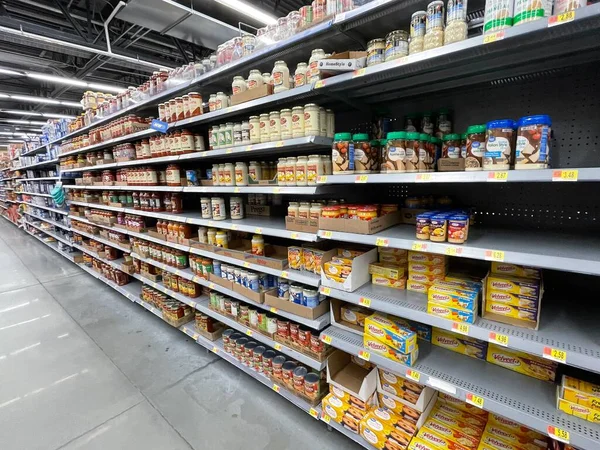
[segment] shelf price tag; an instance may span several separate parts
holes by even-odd
[[[451,256],[461,256],[462,254],[463,249],[461,247],[449,246],[445,248],[445,254]]]
[[[327,176],[318,176],[317,179],[317,184],[322,184],[327,183]]]
[[[412,246],[412,250],[415,251],[427,251],[427,243],[421,242],[413,242]]]
[[[566,351],[553,348],[549,347],[544,347],[542,356],[547,359],[562,363],[566,363],[567,358],[567,354]]]
[[[210,288],[208,289],[214,289],[214,285],[215,287],[214,283],[210,282],[208,287]]]
[[[488,173],[487,181],[492,182],[506,182],[508,178],[508,172],[506,171],[493,171]]]
[[[419,382],[420,380],[420,373],[415,371],[411,369],[407,369],[406,372],[406,377],[416,382]]]
[[[327,344],[331,344],[332,340],[330,336],[328,335],[323,334],[322,336],[321,334],[321,341]]]
[[[234,189],[234,193],[238,193],[240,192],[240,188],[239,187],[235,187]]]
[[[275,313],[276,314],[278,310],[276,309],[278,308],[272,307],[271,306],[270,311],[271,313]]]
[[[233,152],[233,149],[231,148],[227,148],[226,150],[226,154],[229,154]]]
[[[211,351],[216,354],[218,353],[218,347],[214,346],[215,347],[212,347]]]
[[[328,416],[328,415],[324,413],[321,418],[323,422],[324,421],[327,424],[331,423],[330,422],[330,416]]]
[[[574,182],[578,181],[578,170],[554,170],[552,174],[552,181],[563,181]]]
[[[505,256],[503,251],[493,250],[486,250],[485,252],[484,259],[490,261],[494,261],[503,262]]]
[[[548,22],[548,27],[550,27],[566,23],[574,20],[575,18],[575,11],[569,11],[564,13],[549,17]]]
[[[388,247],[389,243],[389,239],[381,238],[377,238],[376,241],[376,246],[384,247]]]
[[[245,151],[252,151],[253,147],[252,145],[248,145],[250,146],[246,146]]]
[[[281,192],[281,188],[279,187],[274,187],[273,189],[273,193],[275,194],[279,194]]]
[[[275,343],[274,347],[276,351],[277,350],[280,351],[282,347],[283,346],[279,343]]]
[[[252,336],[253,335],[253,331],[249,329],[248,330],[247,328],[246,333],[248,336]]]
[[[272,387],[273,390],[278,393],[280,392],[280,387],[278,385],[274,384]]]
[[[358,355],[360,358],[366,360],[366,361],[370,361],[370,354],[368,351],[364,350],[359,350]]]
[[[231,229],[235,231],[236,230],[238,229],[238,225],[234,224],[231,226]]]
[[[244,262],[244,265],[243,263],[244,268],[248,268],[250,265],[250,263],[248,262]]]
[[[319,80],[315,83],[314,88],[314,89],[318,89],[321,88],[325,86],[325,80]]]
[[[425,173],[421,174],[417,174],[415,180],[417,182],[430,182],[432,179],[432,174],[428,173]]]
[[[325,295],[330,295],[331,293],[331,289],[328,287],[321,287],[320,292],[324,294]]]
[[[475,395],[471,393],[467,393],[466,396],[466,402],[477,407],[482,408],[483,408],[484,402],[484,398]]]
[[[318,420],[319,419],[319,415],[318,411],[313,408],[312,407],[309,411],[309,414],[314,418]]]
[[[323,231],[321,235],[323,238],[330,239],[332,238],[332,231]]]
[[[289,278],[289,273],[286,271],[282,271],[281,273],[281,277],[285,278]]]
[[[506,335],[501,334],[493,332],[489,332],[489,342],[494,343],[501,346],[508,347],[509,337]]]
[[[354,78],[364,76],[366,72],[366,68],[360,68],[362,69],[354,70],[352,78]]]
[[[260,227],[256,227],[255,229],[255,233],[260,234],[262,234],[262,228]]]
[[[355,178],[355,183],[367,183],[368,181],[368,175],[357,175]]]
[[[503,31],[499,31],[497,32],[485,35],[483,40],[483,44],[487,44],[502,40],[505,36],[505,32]]]
[[[547,434],[554,439],[564,443],[569,444],[570,440],[570,433],[567,431],[559,428],[552,425],[547,426]]]
[[[467,335],[469,334],[469,325],[464,323],[453,322],[452,327],[452,331],[453,331],[460,334]]]
[[[299,234],[297,232],[293,232],[290,234],[290,238],[293,239],[297,239],[299,238]]]
[[[276,148],[283,147],[284,145],[284,141],[281,140],[281,141],[276,142],[275,146]]]
[[[362,296],[359,300],[359,305],[369,308],[371,305],[371,299],[363,297]]]

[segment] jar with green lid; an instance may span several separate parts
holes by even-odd
[[[351,133],[335,133],[332,149],[332,158],[333,174],[343,174],[354,173],[354,146]]]
[[[460,157],[464,159],[465,157],[466,159],[466,152],[467,134],[465,133],[463,133],[459,136],[461,136],[460,145]]]
[[[483,158],[485,153],[486,125],[472,125],[468,127],[467,132],[465,167],[465,171],[479,171],[483,170]]]
[[[382,151],[381,168],[382,172],[391,173],[406,172],[406,137],[407,133],[403,131],[387,132],[387,141],[385,146]]]
[[[447,159],[457,159],[461,157],[461,134],[445,134],[442,140],[443,141],[442,152],[442,158]]]
[[[380,168],[380,165],[381,145],[379,140],[371,140],[370,143],[372,157],[371,172],[378,172]]]
[[[386,139],[379,139],[378,142],[379,147],[378,148],[379,161],[378,162],[380,168],[380,172],[383,173],[387,172],[387,170],[384,166],[384,161],[385,161],[384,157],[386,157],[387,153],[387,146],[388,140]]]
[[[419,143],[418,150],[418,159],[417,168],[419,172],[429,172],[432,162],[430,159],[430,143],[429,134],[425,133],[420,133],[418,143]]]
[[[435,171],[437,168],[437,161],[441,158],[442,140],[434,136],[430,136],[431,150],[431,154],[432,162],[431,171]]]
[[[405,160],[406,172],[412,172],[410,173],[418,172],[420,142],[420,133],[416,132],[407,132],[406,135],[406,144],[405,149],[406,155]]]
[[[374,162],[376,165],[377,156],[374,152],[371,146],[368,134],[364,133],[353,134],[352,138],[354,149],[354,173],[370,173],[374,170],[372,169]]]

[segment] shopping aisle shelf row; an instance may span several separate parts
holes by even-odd
[[[37,215],[30,212],[25,211],[24,213],[34,218],[48,223],[54,226],[67,230],[71,230],[71,228],[69,225],[57,222],[53,220],[42,217]]]
[[[578,367],[600,373],[600,330],[595,323],[585,319],[588,310],[580,311],[569,307],[563,302],[551,302],[546,299],[541,316],[541,329],[537,331],[509,325],[479,317],[474,324],[460,323],[427,313],[427,295],[406,290],[399,290],[369,284],[353,292],[348,292],[321,286],[319,291],[328,296],[372,309],[454,332],[458,330],[465,335],[525,352],[542,357],[546,357],[558,351],[564,352],[564,364]]]
[[[60,177],[35,177],[33,178],[20,178],[17,182],[26,183],[32,181],[56,181],[62,178]],[[69,179],[67,178],[63,178],[63,181],[67,181]]]
[[[32,169],[40,167],[42,167],[59,163],[59,159],[58,157],[53,159],[32,164],[20,167],[15,168],[12,170],[25,170]]]
[[[53,238],[59,241],[71,246],[72,242],[65,238],[57,235],[49,230],[45,229],[38,225],[34,223],[27,221],[25,223],[35,228]]]
[[[22,194],[32,196],[38,196],[50,198],[52,197],[52,195],[43,193],[27,192],[23,191],[19,193]]]
[[[206,193],[235,193],[246,194],[251,193],[274,194],[307,195],[324,194],[331,190],[323,186],[280,186],[276,185],[262,186],[182,186],[175,187],[173,186],[94,186],[72,185],[63,187],[67,189],[124,191],[165,192]]]
[[[64,210],[46,206],[39,205],[32,203],[24,201],[13,202],[15,203],[20,203],[28,205],[34,207],[43,209],[54,212],[60,214],[67,215],[70,213],[66,210]]]
[[[479,407],[509,418],[544,434],[549,434],[549,426],[568,432],[570,443],[575,447],[587,450],[597,449],[600,438],[600,426],[561,412],[556,409],[556,386],[552,383],[541,381],[468,356],[449,351],[421,340],[419,342],[419,356],[415,366],[409,367],[374,353],[364,351],[362,336],[331,325],[321,333],[321,340],[348,353],[369,361],[378,366],[406,376],[411,379],[467,402],[467,395],[472,400],[474,395]]]
[[[59,158],[62,158],[68,156],[97,150],[113,146],[121,143],[130,142],[134,142],[154,134],[158,132],[149,128],[144,130],[107,140],[102,142],[59,154]]]
[[[24,231],[28,234],[32,236],[41,242],[61,255],[67,259],[72,262],[74,262],[74,255],[70,254],[58,249],[57,243],[55,242],[47,242],[38,236],[32,233],[25,229]],[[16,224],[5,217],[11,223],[16,226]]]

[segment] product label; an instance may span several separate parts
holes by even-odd
[[[274,86],[279,86],[283,85],[283,72],[279,71],[275,72],[273,72],[273,82]]]

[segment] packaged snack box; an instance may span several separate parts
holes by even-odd
[[[400,352],[405,354],[413,352],[417,345],[417,338],[416,333],[393,319],[393,317],[377,313],[370,316],[365,319],[365,333],[392,348]]]
[[[534,280],[525,278],[513,277],[506,275],[499,275],[491,273],[487,275],[486,290],[492,290],[527,296],[539,298],[541,288],[539,280]]]
[[[529,428],[524,426],[519,423],[499,415],[492,413],[490,413],[488,417],[488,424],[496,425],[512,432],[520,436],[540,440],[546,440],[547,438],[543,435]]]
[[[418,273],[412,272],[408,274],[408,280],[413,281],[419,283],[424,283],[432,285],[432,284],[438,280],[443,280],[444,276],[445,275],[428,275],[420,273]]]
[[[416,425],[420,417],[421,413],[407,405],[399,401],[392,396],[378,391],[377,395],[380,406],[386,408],[405,421],[399,422],[402,428],[410,434],[415,434],[417,429]]]
[[[501,291],[493,290],[488,290],[485,297],[486,299],[486,303],[491,302],[498,304],[512,305],[513,306],[532,309],[537,310],[539,304],[539,300],[537,297],[533,297],[510,293]]]
[[[423,425],[423,427],[447,439],[470,449],[476,450],[479,443],[479,439],[469,435],[460,430],[453,429],[440,422],[436,421],[435,419],[429,418]]]
[[[509,349],[490,343],[488,347],[487,360],[489,362],[525,375],[545,381],[554,381],[558,364],[552,361],[522,352],[515,350]]]
[[[370,352],[378,354],[384,357],[408,366],[412,366],[416,362],[418,355],[418,348],[416,348],[410,353],[402,353],[365,333],[363,343],[366,350]]]
[[[439,255],[427,253],[408,251],[408,261],[428,265],[447,265],[448,257],[444,255]]]
[[[397,255],[389,254],[381,254],[380,252],[379,257],[379,262],[384,263],[392,263],[398,265],[400,265],[406,269],[407,269],[408,260],[406,256]]]
[[[401,278],[397,280],[386,278],[382,276],[373,274],[371,277],[372,283],[374,285],[392,288],[397,289],[402,289],[402,290],[406,288],[406,278]]]
[[[422,426],[416,437],[424,442],[442,449],[457,450],[469,450],[469,448],[459,444],[436,433],[426,427]]]
[[[438,405],[437,407],[452,414],[457,414],[457,409],[459,413],[460,411],[465,412],[478,418],[484,417],[483,424],[482,428],[485,428],[486,422],[487,422],[488,412],[468,403],[450,396],[444,393],[440,392],[438,399]],[[450,409],[445,408],[447,405]]]
[[[404,277],[405,271],[404,267],[390,263],[384,263],[381,262],[377,263],[373,263],[369,264],[369,273],[372,275],[379,275],[379,276],[394,280],[398,280]]]
[[[594,423],[600,424],[600,411],[581,405],[573,403],[561,398],[557,398],[557,408],[562,411],[566,413],[574,416],[588,421]]]
[[[341,318],[346,322],[364,327],[365,319],[373,313],[366,308],[357,305],[351,304],[346,304],[340,308]]]
[[[381,255],[385,254],[386,255],[394,255],[407,257],[409,251],[404,249],[400,249],[389,247],[378,247],[378,253]]]
[[[461,418],[448,414],[443,411],[436,408],[431,413],[429,417],[431,419],[433,419],[443,424],[452,429],[460,431],[474,438],[478,441],[483,433],[483,428],[465,421],[461,420]]]
[[[542,269],[534,267],[525,266],[500,262],[491,262],[491,272],[495,274],[507,275],[516,277],[537,279],[541,278],[542,273]]]
[[[444,330],[434,327],[432,333],[432,344],[462,354],[479,359],[485,360],[487,353],[488,343],[484,341]]]
[[[548,445],[547,439],[538,440],[520,436],[502,427],[488,423],[484,431],[484,435],[496,438],[516,446],[525,450],[537,450],[546,449]]]
[[[484,433],[482,437],[479,445],[478,450],[525,450],[525,449],[497,438]]]
[[[408,390],[419,396],[425,387],[425,386],[414,382],[392,372],[382,368],[378,368],[380,382],[382,387],[385,385],[389,388],[384,390],[399,397],[398,393],[402,390]]]
[[[406,289],[412,291],[420,293],[427,294],[428,291],[431,284],[427,283],[421,283],[413,281],[408,280],[406,285]],[[410,278],[410,274],[409,272],[409,276]]]
[[[474,311],[477,307],[478,293],[474,291],[456,289],[438,286],[435,281],[428,291],[428,301],[435,304],[447,306],[468,311]]]
[[[346,428],[355,433],[359,433],[359,423],[365,413],[341,400],[336,396],[330,393],[322,399],[322,411],[326,414],[333,420],[338,423],[341,423]]]
[[[493,301],[486,301],[485,308],[487,312],[493,313],[516,319],[534,323],[537,323],[538,312],[537,308],[534,309],[506,304]],[[487,292],[486,297],[490,294]]]
[[[366,402],[333,385],[329,385],[329,390],[330,394],[335,396],[338,398],[344,403],[348,405],[366,413],[373,405],[375,401],[375,394]]]
[[[561,385],[561,397],[570,402],[593,409],[600,412],[600,385],[595,384],[564,375],[563,374]]]
[[[360,434],[377,449],[381,449],[386,448],[386,442],[392,438],[392,447],[388,444],[387,448],[405,448],[410,442],[413,434],[406,431],[403,427],[404,420],[386,408],[374,408],[367,413],[360,422]]]
[[[468,323],[474,323],[477,312],[475,311],[466,311],[461,309],[449,307],[444,305],[439,305],[435,303],[428,302],[427,311],[430,314],[436,315],[450,320]]]
[[[409,273],[419,273],[427,275],[445,275],[447,272],[447,265],[428,265],[420,263],[412,262],[409,261],[408,265],[408,269]]]

